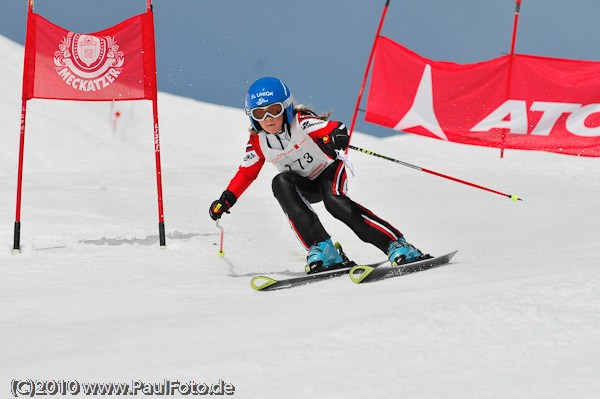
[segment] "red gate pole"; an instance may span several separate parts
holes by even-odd
[[[517,31],[518,21],[520,11],[520,7],[522,0],[516,0],[515,13],[513,29],[510,57],[509,73],[508,74],[506,95],[507,93],[507,99],[509,98],[511,85],[515,51],[516,35]],[[505,146],[505,141],[507,132],[505,128],[502,135],[501,158],[503,158]]]
[[[391,0],[387,0],[383,10],[379,25],[376,34],[375,38],[370,54],[366,69],[364,76],[359,93],[358,98],[354,112],[349,133],[350,140],[354,129],[355,123],[358,111],[362,98],[364,91],[364,89],[374,54],[374,52],[380,33],[390,1]],[[346,149],[346,153],[349,151]]]
[[[166,243],[164,219],[162,180],[160,153],[160,145],[159,132],[158,115],[157,96],[156,73],[156,59],[154,54],[153,60],[154,68],[153,67],[154,75],[152,75],[154,91],[152,100],[153,104],[153,116],[155,156],[157,185],[158,208],[159,220],[159,241],[161,250],[166,248]],[[146,0],[147,6],[147,12],[152,13],[153,11],[152,0]],[[152,47],[155,48],[154,35],[154,21],[152,16],[152,27],[153,25],[152,34]]]
[[[165,228],[164,221],[163,199],[161,171],[160,150],[159,130],[158,119],[157,101],[156,97],[153,101],[154,127],[155,160],[156,162],[157,189],[158,199],[159,225],[159,236],[160,248],[162,249],[166,248]]]
[[[14,231],[14,238],[13,253],[16,254],[20,253],[20,234],[21,222],[20,218],[21,212],[21,201],[22,187],[23,169],[24,147],[25,130],[26,112],[26,108],[27,100],[23,98],[22,103],[21,115],[20,138],[19,154],[18,175],[17,189],[16,212]]]
[[[22,188],[23,170],[24,148],[26,113],[27,100],[25,97],[25,84],[28,78],[25,73],[26,67],[24,62],[23,79],[22,104],[21,111],[20,137],[19,156],[17,190],[16,209],[16,213],[14,229],[14,243],[12,253],[16,254],[20,253],[20,240],[21,218],[21,208]],[[34,0],[29,0],[28,5],[28,16],[27,20],[29,24],[31,14],[34,8]],[[26,42],[25,47],[29,47],[29,42],[26,37]],[[26,50],[24,54],[28,54]]]

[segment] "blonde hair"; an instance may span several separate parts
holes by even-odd
[[[315,116],[316,117],[322,120],[328,120],[331,115],[333,111],[331,111],[319,115],[314,111],[306,106],[303,105],[303,104],[299,104],[294,106],[294,115],[295,115],[300,112]],[[255,135],[259,133],[252,125],[249,129],[248,129],[251,135]],[[290,121],[287,122],[290,123]]]

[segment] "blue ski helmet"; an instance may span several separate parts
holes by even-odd
[[[293,102],[290,90],[282,81],[274,77],[264,77],[255,81],[250,87],[245,99],[245,110],[250,119],[253,128],[260,132],[261,129],[260,124],[250,116],[251,109],[257,107],[279,102],[283,103],[288,124],[291,123],[293,116]]]

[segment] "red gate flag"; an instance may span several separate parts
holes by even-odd
[[[537,150],[574,155],[600,157],[600,62],[560,59],[517,54],[512,57],[507,55],[481,63],[463,64],[435,61],[420,56],[388,38],[378,37],[365,120],[398,130],[465,144],[512,149]]]
[[[52,23],[33,12],[33,0],[29,0],[24,64],[17,191],[16,211],[13,253],[20,253],[21,205],[27,101],[33,98],[64,100],[93,101],[107,101],[147,99],[152,101],[154,127],[153,131],[156,168],[159,222],[159,241],[161,248],[166,247],[162,191],[157,95],[154,29],[152,0],[146,0],[147,12],[124,21],[110,28],[95,33],[79,34],[64,29]]]
[[[35,98],[90,101],[111,100],[156,99],[155,56],[152,12],[148,12],[131,18],[113,27],[92,34],[78,34],[64,29],[52,23],[35,13],[30,12],[28,16],[23,91],[24,100]]]

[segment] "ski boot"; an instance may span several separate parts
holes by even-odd
[[[403,237],[389,244],[387,253],[392,266],[396,266],[421,260],[426,259],[432,258],[432,256],[427,254],[423,254],[420,250],[416,248],[411,244],[409,244]]]
[[[312,245],[307,256],[307,263],[306,270],[307,274],[311,274],[331,270],[345,266],[346,259],[340,254],[336,248],[340,245],[338,243],[335,247],[330,238],[328,240],[319,242]]]

